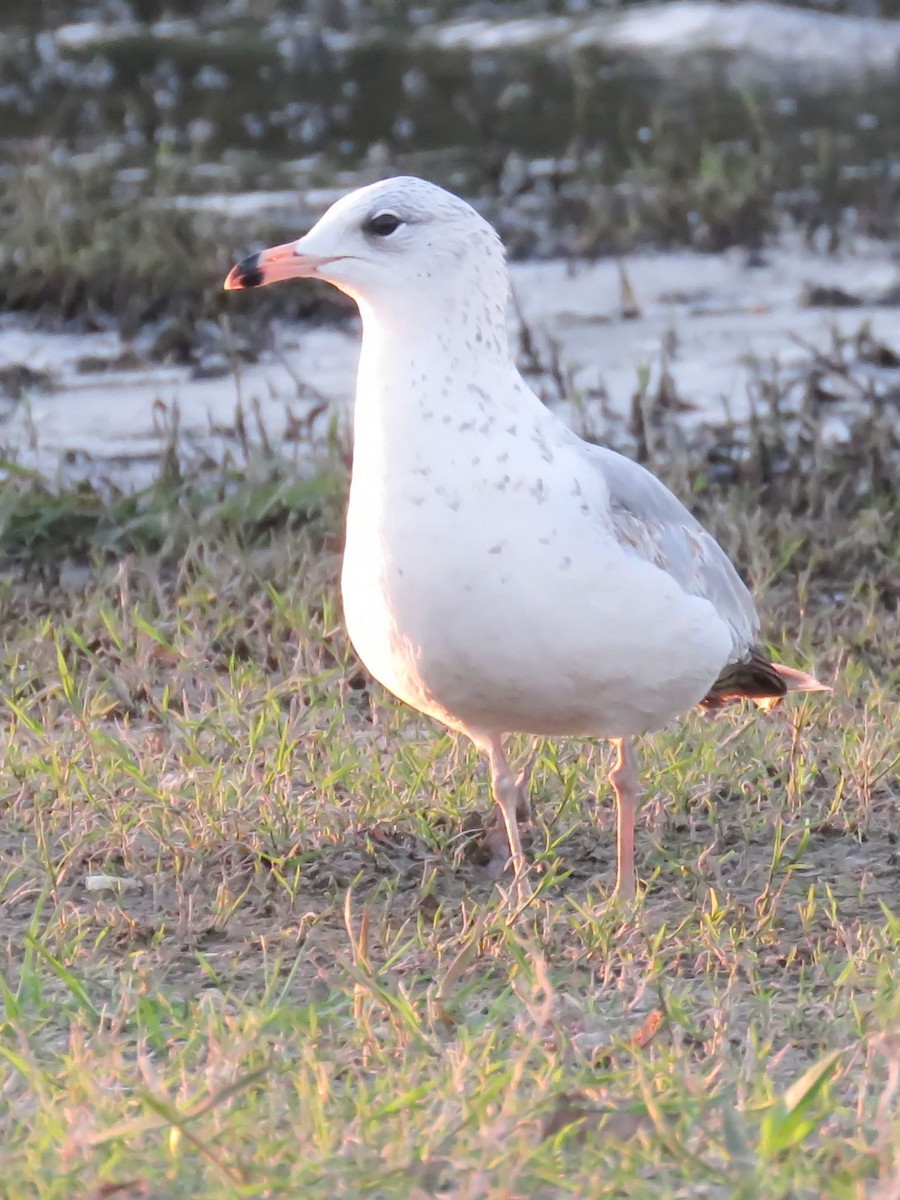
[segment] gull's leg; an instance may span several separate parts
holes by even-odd
[[[501,812],[509,846],[510,857],[516,878],[522,876],[525,870],[525,862],[518,825],[518,811],[521,793],[516,780],[513,776],[500,737],[491,738],[488,748],[492,790],[494,798]]]
[[[617,876],[614,898],[629,900],[635,897],[634,834],[635,818],[638,801],[638,773],[635,753],[630,738],[614,739],[616,758],[609,777],[616,795],[617,809]]]
[[[514,870],[516,885],[523,878],[526,866],[520,836],[518,823],[524,790],[520,781],[514,777],[499,735],[486,734],[472,739],[489,757],[492,793],[502,818],[503,832],[491,821],[487,822],[485,841],[496,860],[511,861]],[[497,842],[503,842],[501,849]]]

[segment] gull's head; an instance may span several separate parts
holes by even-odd
[[[432,307],[437,299],[449,303],[476,292],[504,320],[509,285],[503,249],[496,231],[466,202],[434,184],[412,177],[396,177],[355,190],[332,205],[309,232],[297,241],[267,249],[244,259],[231,270],[223,286],[228,290],[256,287],[292,278],[324,279],[355,299],[364,311],[387,315]]]

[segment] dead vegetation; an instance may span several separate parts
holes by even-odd
[[[0,178],[0,307],[51,328],[115,329],[125,342],[136,344],[142,361],[191,364],[213,348],[232,362],[254,360],[269,341],[273,317],[312,319],[325,313],[333,320],[348,311],[331,289],[273,289],[252,307],[226,302],[221,284],[233,260],[236,228],[219,215],[182,209],[174,202],[185,179],[178,167],[152,166],[129,181],[104,163],[86,166],[54,160],[47,146],[39,146]],[[288,236],[284,230],[269,231],[256,225],[252,235],[262,245]]]

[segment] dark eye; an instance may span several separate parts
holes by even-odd
[[[389,237],[403,222],[397,215],[391,212],[382,212],[374,215],[365,221],[362,227],[364,233],[380,237]]]

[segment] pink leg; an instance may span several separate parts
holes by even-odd
[[[638,802],[638,773],[635,753],[629,738],[614,739],[616,759],[609,776],[617,800],[617,877],[614,897],[628,901],[634,898],[636,885],[634,861],[634,834],[635,818]]]
[[[509,846],[510,856],[516,879],[520,879],[524,874],[526,866],[518,826],[518,811],[521,799],[521,792],[517,782],[513,775],[503,747],[501,738],[498,736],[490,739],[486,746],[489,757],[492,790],[494,798],[501,812]]]

